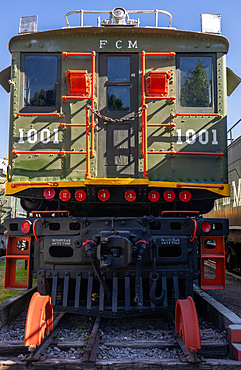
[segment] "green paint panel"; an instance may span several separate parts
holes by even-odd
[[[36,181],[46,181],[59,180],[63,179],[62,172],[62,159],[57,155],[40,155],[30,155],[26,154],[13,160],[12,166],[12,170],[14,175],[11,181],[29,181],[27,180]]]
[[[23,68],[20,72],[21,61],[20,52],[29,53],[58,53],[60,84],[57,88],[60,96],[68,95],[68,81],[65,75],[66,70],[87,70],[91,82],[92,76],[92,67],[91,56],[76,56],[62,57],[60,52],[89,52],[96,51],[95,98],[95,110],[97,108],[103,92],[98,89],[102,82],[99,78],[99,53],[130,54],[139,52],[139,75],[135,75],[138,85],[139,110],[141,106],[142,83],[141,78],[141,51],[166,52],[173,51],[188,55],[210,55],[215,56],[214,70],[215,106],[212,112],[221,114],[224,118],[218,119],[213,117],[183,116],[172,119],[171,114],[180,113],[180,103],[178,99],[179,84],[178,56],[172,60],[168,57],[146,56],[145,79],[149,77],[149,71],[171,71],[172,75],[169,81],[169,96],[176,96],[174,103],[166,100],[146,100],[148,107],[148,124],[164,124],[175,123],[177,127],[148,127],[148,151],[213,152],[224,152],[226,157],[176,155],[172,157],[166,154],[148,154],[149,179],[157,181],[227,183],[226,132],[226,71],[225,54],[228,48],[227,40],[220,36],[172,30],[129,28],[97,28],[93,27],[40,32],[33,35],[19,35],[10,40],[10,49],[13,54],[11,78],[15,84],[11,89],[10,137],[10,163],[8,176],[10,181],[41,181],[64,180],[74,181],[84,179],[86,171],[86,156],[81,154],[68,154],[64,156],[57,154],[38,154],[34,151],[86,151],[86,131],[84,127],[71,127],[61,128],[59,123],[74,124],[85,124],[86,117],[85,104],[92,104],[89,99],[59,101],[60,106],[59,113],[63,114],[61,118],[51,116],[39,117],[14,117],[21,107],[20,100],[23,96],[24,77]],[[125,130],[125,124],[116,124],[113,130],[113,144],[115,139],[114,134],[118,130],[118,156],[113,152],[113,164],[117,168],[110,173],[121,173],[128,178],[128,170],[122,169],[129,164],[123,162],[126,138],[131,130]],[[93,177],[99,177],[97,164],[105,160],[102,148],[97,148],[99,130],[98,119],[95,117],[95,153],[90,162],[90,170]],[[143,175],[143,158],[141,154],[142,139],[141,118],[140,114],[138,130],[130,140],[139,144],[138,175],[141,179]],[[13,150],[18,151],[33,151],[32,154],[21,154],[17,156],[11,154]],[[207,113],[201,109],[195,113]],[[98,163],[97,154],[100,158]]]

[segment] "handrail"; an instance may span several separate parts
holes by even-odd
[[[84,124],[72,124],[60,123],[60,127],[64,128],[69,127],[86,127],[86,125]]]
[[[21,116],[58,116],[59,118],[63,117],[63,114],[57,113],[18,113],[17,116],[18,119]]]
[[[152,56],[170,56],[171,60],[176,54],[175,52],[145,52],[145,55]]]
[[[170,154],[171,156],[178,155],[189,155],[212,156],[223,157],[225,154],[222,152],[217,153],[209,152],[182,152],[173,150],[167,151],[156,151],[154,150],[148,151],[147,140],[147,127],[160,127],[164,126],[173,128],[177,125],[173,122],[168,123],[170,124],[155,124],[147,123],[147,110],[148,106],[146,104],[146,99],[166,100],[168,99],[172,101],[176,99],[175,97],[146,96],[145,91],[145,56],[170,56],[171,59],[177,54],[174,52],[161,53],[155,52],[148,52],[142,51],[142,108],[146,105],[146,109],[142,113],[142,125],[141,123],[142,130],[142,149],[141,154],[144,158],[144,169],[143,178],[148,178],[148,154]],[[171,120],[179,116],[211,116],[221,118],[222,116],[216,113],[178,113],[174,114],[171,114]]]
[[[91,178],[90,169],[90,158],[91,154],[90,147],[90,129],[91,125],[90,124],[89,114],[90,108],[86,107],[85,105],[86,115],[86,124],[79,124],[76,126],[86,127],[86,150],[84,151],[70,151],[62,150],[56,151],[48,150],[44,151],[40,150],[30,151],[24,151],[12,150],[11,154],[15,155],[22,154],[52,154],[63,155],[61,156],[76,154],[81,155],[86,155],[86,172],[85,177],[86,179]],[[61,128],[69,125],[71,126],[76,124],[60,124]],[[54,185],[52,186],[56,186],[58,185]],[[16,185],[15,183],[14,188]],[[51,183],[46,183],[49,184]]]
[[[95,88],[95,63],[96,53],[97,52],[94,51],[90,52],[62,52],[62,57],[66,58],[69,56],[91,56],[92,58],[92,69],[91,90],[91,94],[88,96],[62,96],[61,98],[64,102],[68,99],[72,100],[73,99],[77,100],[90,99],[91,101],[91,107],[93,111],[94,108],[94,104],[95,98],[94,94]],[[91,144],[90,155],[93,156],[94,154],[94,133],[95,125],[94,118],[94,114],[91,110],[91,121],[90,125],[91,133]]]
[[[162,154],[179,155],[203,155],[214,156],[223,157],[224,155],[224,153],[220,152],[219,153],[207,152],[179,152],[175,151],[171,150],[173,151],[148,151],[147,154]]]
[[[213,116],[219,118],[223,117],[222,116],[222,115],[214,113],[179,113],[175,114],[171,114],[171,117],[172,119],[179,116],[199,116],[197,117],[203,116],[207,117],[209,116]]]
[[[168,26],[170,29],[172,22],[172,14],[167,11],[156,9],[154,10],[132,10],[126,11],[125,9],[127,19],[129,20],[129,14],[155,14],[155,27],[158,27],[158,15],[161,14],[167,15],[169,18],[169,22]],[[76,11],[71,11],[65,14],[65,18],[66,26],[70,28],[70,25],[68,19],[69,16],[75,14],[80,14],[80,26],[83,27],[84,25],[84,14],[109,14],[111,18],[112,17],[113,11],[101,11],[85,10],[81,9]]]
[[[86,96],[80,95],[82,96],[72,95],[69,95],[65,96],[61,96],[61,98],[63,101],[70,100],[78,100],[91,99],[91,95]]]
[[[195,238],[197,229],[197,221],[194,219],[192,219],[194,223],[194,230],[192,238],[191,237],[190,242],[193,242]]]
[[[142,111],[142,149],[141,154],[144,158],[144,169],[143,178],[148,178],[148,160],[147,155],[149,154],[148,150],[147,141],[147,127],[171,127],[171,128],[175,127],[175,123],[163,124],[153,124],[147,123],[147,110],[148,106],[146,104],[146,99],[151,100],[149,99],[158,100],[170,100],[172,101],[176,99],[175,97],[166,97],[150,96],[146,96],[145,89],[145,57],[148,56],[168,56],[172,58],[177,54],[174,52],[168,52],[164,53],[160,52],[148,52],[142,51],[142,110],[145,105],[146,107],[147,108]]]
[[[49,151],[51,150],[45,151],[20,151],[14,150],[10,153],[14,155],[23,154],[56,154],[65,156],[67,154],[85,154],[88,152],[84,151],[67,151],[63,150],[57,151]]]
[[[36,223],[40,220],[37,218],[33,223],[33,233],[35,238],[37,242],[41,242],[40,241],[37,236],[36,231]]]
[[[227,132],[228,135],[230,132],[230,138],[228,138],[226,139],[231,141],[231,144],[234,140],[232,134],[232,129],[238,125],[241,120],[241,117]]]
[[[151,96],[145,96],[145,99],[148,100],[168,100],[172,101],[176,100],[176,97],[173,96],[167,97]]]
[[[62,52],[62,56],[66,58],[69,56],[86,56],[91,55],[94,53],[92,52]]]
[[[97,52],[93,51],[88,53],[68,52],[62,52],[62,55],[65,59],[69,56],[85,56],[87,55],[92,57],[92,78],[91,95],[87,97],[85,96],[62,96],[61,98],[62,100],[71,99],[91,99],[91,123],[90,121],[89,114],[90,108],[85,107],[86,113],[86,124],[74,124],[60,123],[60,127],[64,128],[69,127],[86,127],[86,150],[80,151],[69,151],[63,150],[55,151],[49,150],[43,151],[45,150],[24,151],[12,150],[12,155],[33,154],[52,154],[63,155],[61,156],[76,154],[81,155],[86,155],[86,171],[85,178],[87,179],[91,177],[90,170],[90,156],[94,156],[94,130],[95,126],[94,119],[94,112],[93,114],[95,95],[94,97],[95,85],[95,61],[96,53]],[[16,117],[23,116],[43,116],[56,115],[61,118],[64,115],[57,113],[18,113]],[[91,134],[91,146],[90,143],[90,132]]]
[[[147,124],[147,127],[169,127],[173,128],[171,127],[176,127],[176,124],[171,122],[172,123],[164,124]]]
[[[90,145],[89,141],[90,131],[90,126],[89,113],[90,109],[89,108],[85,106],[86,114],[86,172],[85,177],[86,179],[91,178],[90,169]]]

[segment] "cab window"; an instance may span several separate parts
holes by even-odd
[[[214,90],[213,86],[214,86],[214,55],[194,55],[196,56],[179,55],[178,59],[179,81],[179,100],[180,109],[184,111],[196,111],[203,112],[205,111],[210,112],[214,111],[215,101]]]
[[[107,61],[107,79],[108,77],[107,86],[107,111],[130,111],[130,89],[131,85],[130,80],[130,56],[108,56]]]
[[[36,110],[34,109],[47,110],[45,111],[58,109],[59,99],[59,90],[58,86],[59,76],[59,61],[58,55],[26,55],[26,53],[23,57],[23,69],[22,67],[23,75],[23,109],[26,110]]]

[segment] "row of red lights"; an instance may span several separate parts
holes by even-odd
[[[108,189],[103,189],[98,192],[98,199],[103,202],[108,201],[110,197],[110,193]],[[165,201],[170,202],[174,201],[176,197],[175,191],[169,190],[165,191],[163,196]],[[70,191],[66,189],[60,191],[59,195],[60,201],[69,201],[71,197]],[[125,191],[125,197],[126,201],[130,202],[134,202],[137,196],[135,191],[131,190]],[[183,202],[189,202],[191,199],[191,193],[188,191],[181,191],[179,194],[179,199]],[[84,201],[87,196],[85,190],[77,190],[75,193],[75,199],[80,202]],[[155,190],[149,192],[148,197],[149,201],[153,202],[157,202],[160,198],[160,193]],[[50,200],[54,198],[56,194],[54,188],[45,189],[43,194],[46,199]]]

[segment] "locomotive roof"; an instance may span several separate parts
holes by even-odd
[[[209,49],[205,51],[212,51],[227,52],[229,47],[229,43],[226,37],[220,35],[207,33],[188,31],[178,30],[171,28],[143,27],[145,28],[137,27],[117,26],[113,27],[68,27],[60,29],[41,31],[33,33],[26,33],[17,35],[11,38],[9,42],[9,48],[10,52],[14,50],[22,51],[16,44],[33,40],[38,40],[59,39],[67,37],[80,36],[91,36],[95,37],[108,36],[137,36],[158,37],[162,37],[176,39],[182,39],[184,44],[186,40],[205,41],[212,43],[205,46]],[[193,50],[197,52],[196,45],[193,45]]]

